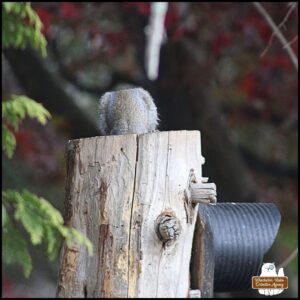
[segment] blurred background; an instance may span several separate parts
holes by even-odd
[[[202,153],[206,161],[202,173],[217,184],[218,202],[271,202],[276,204],[281,213],[282,219],[279,233],[265,261],[275,262],[277,266],[289,256],[298,245],[298,72],[284,47],[272,33],[270,26],[252,3],[209,3],[169,2],[164,24],[166,32],[161,49],[158,78],[152,81],[148,79],[145,70],[146,27],[149,22],[150,3],[138,2],[109,3],[36,2],[31,4],[43,23],[43,33],[47,40],[47,57],[45,58],[29,47],[23,50],[9,49],[2,50],[2,98],[7,99],[13,94],[24,94],[43,104],[53,117],[44,127],[34,120],[25,119],[16,134],[17,146],[13,159],[9,160],[2,155],[3,188],[27,189],[48,200],[63,213],[64,206],[65,162],[65,145],[68,140],[99,135],[97,127],[97,104],[101,95],[107,91],[128,87],[140,86],[148,90],[155,100],[160,118],[159,131],[180,130],[200,130],[202,139]],[[3,297],[55,297],[58,268],[58,262],[48,262],[43,246],[29,248],[33,261],[33,273],[26,280],[18,266],[2,264]],[[293,2],[265,2],[263,6],[281,30],[293,51],[298,57],[298,5]],[[289,278],[289,288],[280,297],[298,297],[298,257],[285,266],[285,273]],[[249,292],[242,295],[258,296],[258,293]]]

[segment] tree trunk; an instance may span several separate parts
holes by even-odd
[[[96,137],[69,141],[67,148],[66,218],[67,225],[75,228],[87,235],[94,245],[94,254],[91,258],[84,247],[76,245],[69,249],[64,243],[61,253],[59,279],[57,297],[188,297],[190,285],[189,268],[194,229],[198,206],[187,200],[186,191],[189,187],[190,174],[200,182],[202,174],[203,157],[201,155],[200,131],[173,131],[171,132],[157,132],[148,134]],[[166,240],[166,223],[173,226],[167,230],[172,236],[173,228],[176,234],[171,238]]]
[[[181,42],[171,43],[162,48],[160,76],[159,80],[165,83],[159,86],[158,93],[163,100],[157,110],[164,116],[168,116],[168,118],[162,118],[162,126],[167,130],[173,130],[184,129],[188,130],[195,129],[201,131],[203,140],[202,147],[203,153],[206,159],[209,163],[204,166],[205,175],[210,177],[211,181],[215,182],[218,187],[218,202],[257,202],[258,198],[253,181],[240,154],[230,139],[229,129],[222,114],[220,105],[218,99],[214,98],[210,95],[210,91],[213,79],[210,70],[201,72],[201,64],[198,62],[199,50],[193,43],[189,43],[185,38]]]
[[[73,138],[94,136],[99,134],[96,121],[97,117],[96,112],[93,120],[82,108],[77,105],[70,95],[66,92],[65,87],[60,81],[61,79],[50,72],[43,61],[36,52],[30,49],[18,50],[20,49],[6,49],[4,53],[20,83],[27,95],[31,97],[35,100],[42,103],[52,114],[62,115],[69,122],[70,126],[66,126],[68,131]]]

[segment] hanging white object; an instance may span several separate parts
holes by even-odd
[[[147,43],[145,57],[145,66],[148,78],[151,80],[155,80],[158,76],[159,59],[160,49],[163,40],[164,34],[164,21],[168,6],[168,2],[152,2],[151,5],[151,9],[149,25],[145,28],[145,32],[147,39]]]

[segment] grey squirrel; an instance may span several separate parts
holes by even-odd
[[[139,134],[156,131],[158,122],[157,109],[151,96],[147,91],[142,88],[134,88],[130,89],[125,89],[113,92],[107,92],[99,99],[99,127],[101,135],[111,135],[134,134]]]

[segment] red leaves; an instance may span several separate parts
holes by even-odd
[[[247,96],[247,101],[252,101],[258,99],[265,101],[268,101],[272,99],[272,91],[273,93],[272,85],[271,80],[272,82],[272,78],[270,70],[268,69],[269,70],[252,71],[250,72],[242,79],[240,87],[244,91]]]
[[[19,293],[14,290],[14,286],[10,280],[3,274],[2,275],[2,289],[3,287],[2,293],[2,297],[5,298],[30,298],[30,295],[29,295],[25,293]]]
[[[150,3],[148,2],[125,2],[124,5],[125,8],[134,7],[136,8],[139,13],[139,14],[147,16],[150,14]]]
[[[42,33],[47,36],[50,37],[50,33],[49,29],[54,20],[54,17],[57,16],[57,12],[59,12],[60,16],[65,19],[68,20],[73,20],[77,19],[80,15],[80,5],[76,3],[66,2],[62,2],[55,9],[54,7],[48,8],[41,6],[36,7],[36,12],[41,20],[43,24],[43,26]]]
[[[62,17],[66,19],[73,20],[78,18],[80,13],[80,5],[76,3],[68,2],[62,2],[60,5],[60,13]]]
[[[2,286],[4,290],[4,292],[10,292],[12,289],[12,284],[10,280],[8,280],[4,275],[3,278]]]
[[[41,20],[41,21],[43,24],[43,26],[42,33],[46,35],[48,34],[50,25],[51,25],[53,17],[53,14],[51,13],[46,9],[42,7],[38,7],[37,9],[36,7],[36,12]]]
[[[288,53],[284,53],[286,52],[279,54],[274,57],[274,64],[275,66],[286,70],[291,70],[289,69],[293,68],[292,63],[290,59],[287,54]]]
[[[178,11],[178,9],[175,5],[170,3],[165,17],[164,26],[168,33],[168,37],[173,41],[177,41],[181,39],[186,33],[187,31],[186,27],[182,24],[180,15]]]
[[[34,137],[31,130],[29,130],[21,126],[19,130],[19,131],[16,132],[15,135],[17,141],[17,145],[20,150],[25,157],[32,154],[35,154],[38,150],[36,146],[34,141]]]
[[[129,41],[128,35],[126,31],[122,31],[118,32],[109,32],[103,33],[103,35],[105,42],[108,47],[109,54],[114,55],[125,51],[128,45],[128,39]]]
[[[137,5],[138,10],[140,14],[145,15],[149,15],[150,11],[150,3],[144,2],[138,2]]]
[[[66,2],[61,2],[59,6],[59,12],[61,16],[65,19],[69,20],[73,20],[78,18],[80,14],[80,5],[76,3]],[[50,34],[49,33],[49,28],[52,24],[55,12],[55,11],[48,9],[47,9],[42,6],[40,6],[35,9],[37,13],[43,24],[43,28],[42,33],[46,35]]]
[[[20,125],[19,131],[15,134],[17,142],[17,147],[16,151],[22,160],[29,164],[38,170],[42,170],[44,174],[58,174],[59,167],[58,165],[59,163],[57,159],[55,151],[59,149],[56,144],[55,140],[51,139],[51,130],[47,126],[40,131],[41,128],[35,128],[33,123],[31,123],[32,128],[28,128]]]
[[[232,39],[227,32],[223,32],[217,36],[213,41],[212,46],[212,50],[214,54],[215,55],[219,55],[222,50],[223,49],[231,45],[232,43]]]
[[[250,101],[254,101],[258,99],[264,101],[271,101],[274,97],[273,92],[274,94],[274,90],[272,82],[272,73],[271,69],[266,69],[264,70],[260,69],[262,70],[251,71],[248,73],[246,75],[242,80],[240,86],[241,90],[247,95],[247,100]]]
[[[258,32],[260,36],[266,44],[268,42],[272,34],[272,32],[266,21],[259,15],[248,15],[242,23],[243,27],[246,28],[254,28],[256,32]]]
[[[181,39],[184,35],[186,33],[186,29],[184,27],[180,26],[178,26],[175,30],[171,37],[173,41],[177,41]]]
[[[269,70],[277,68],[279,69],[288,71],[294,68],[290,59],[288,56],[288,55],[283,49],[282,52],[275,55],[271,55],[271,53],[268,53],[261,59],[260,64],[265,70]]]
[[[168,10],[165,17],[165,21],[164,24],[166,29],[168,29],[173,26],[176,25],[178,25],[179,20],[179,16],[177,11],[171,6],[169,6]]]
[[[244,91],[246,95],[250,98],[254,96],[255,94],[257,82],[256,81],[256,77],[254,72],[251,72],[247,74],[243,79],[240,86],[242,91]]]

